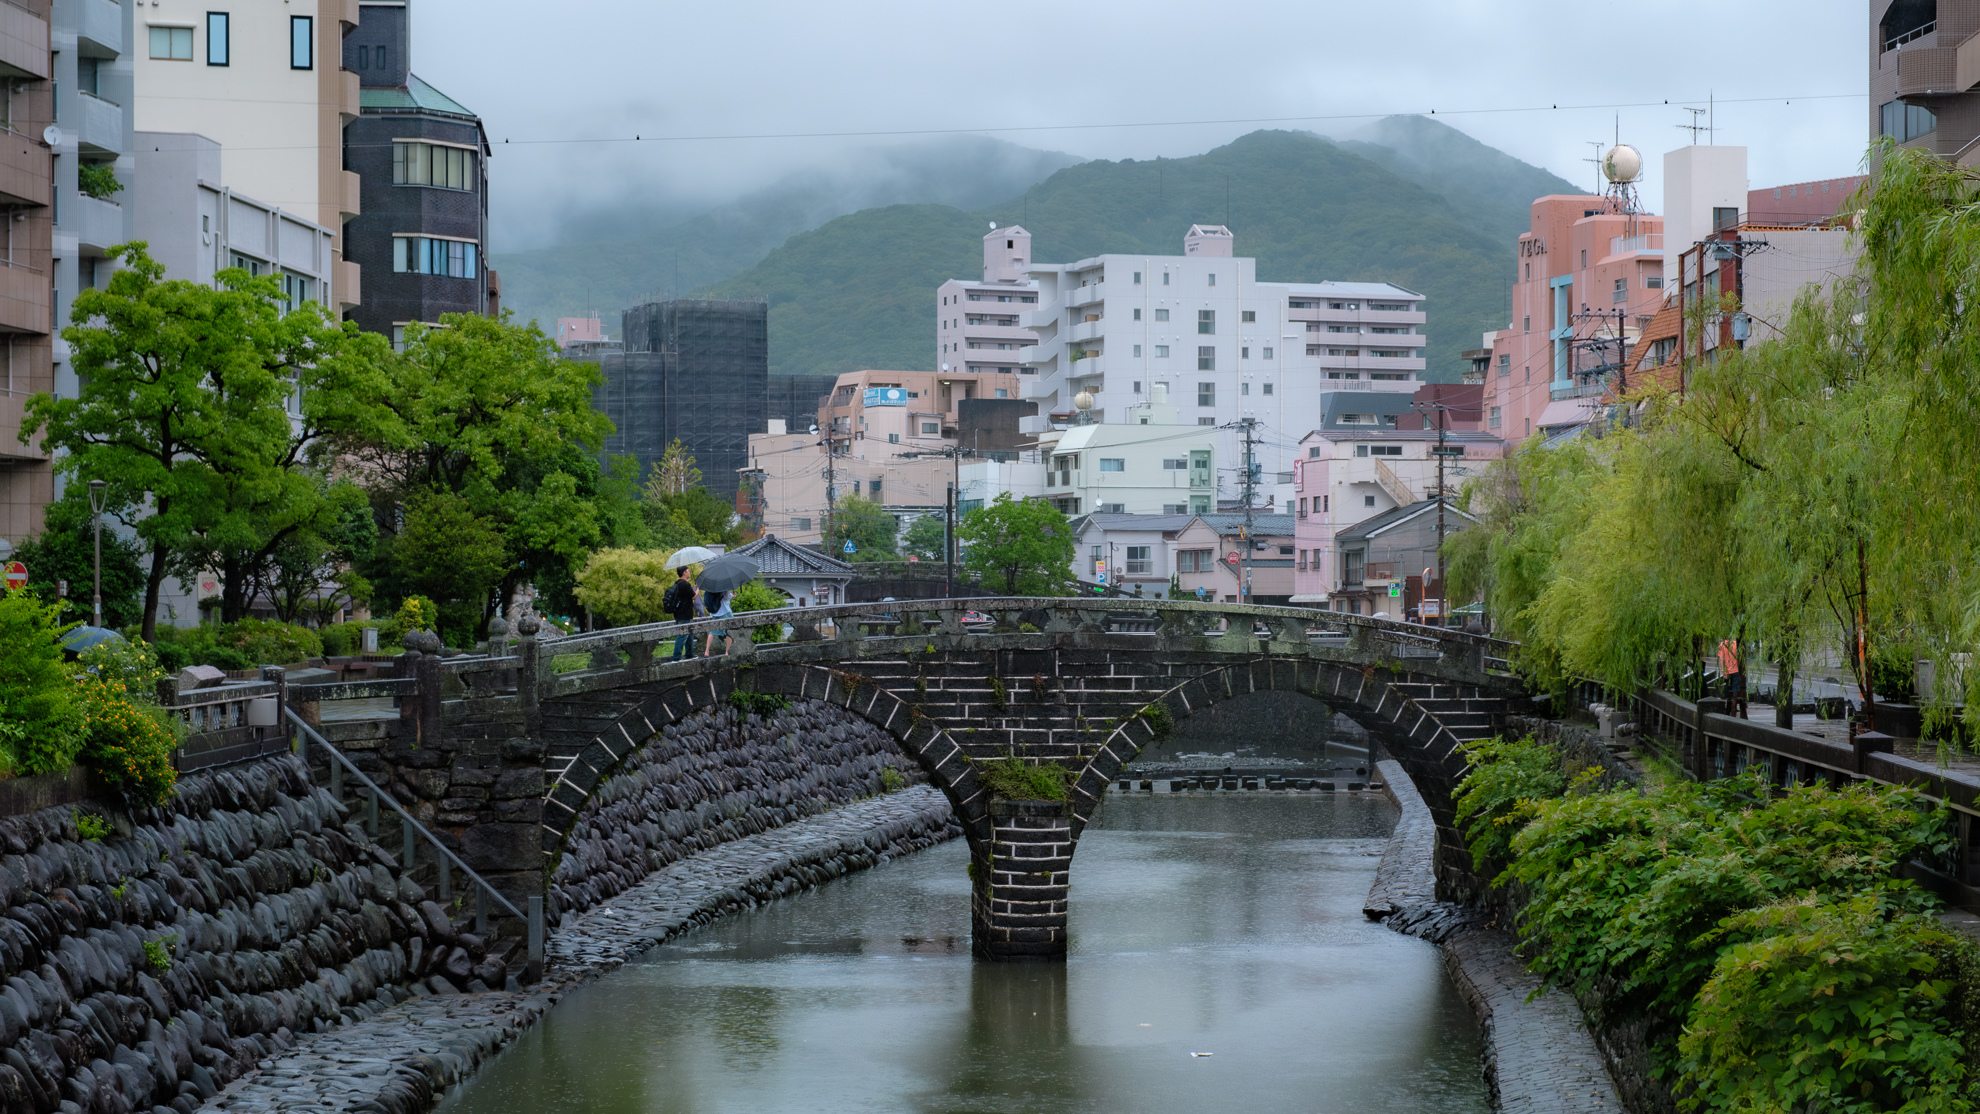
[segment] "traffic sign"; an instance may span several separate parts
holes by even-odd
[[[1392,598],[1400,598],[1403,594],[1402,587],[1400,584],[1392,583],[1389,588],[1389,596]]]
[[[1240,558],[1238,552],[1232,552],[1227,555],[1225,559],[1227,563],[1234,565],[1239,563]]]
[[[4,577],[5,585],[8,590],[18,590],[26,587],[28,580],[28,572],[26,567],[21,561],[11,561],[6,567]]]
[[[846,554],[852,554],[856,552],[855,544],[851,539],[847,539],[844,544],[843,551]]]

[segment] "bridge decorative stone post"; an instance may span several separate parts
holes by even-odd
[[[972,864],[973,888],[972,919],[973,953],[979,958],[995,960],[1064,959],[1067,949],[1067,917],[1070,867],[1076,838],[1072,830],[1072,809],[1069,802],[991,800],[986,807],[993,827],[985,858],[981,850],[973,848]]]

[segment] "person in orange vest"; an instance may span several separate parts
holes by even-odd
[[[1724,681],[1724,693],[1727,704],[1727,714],[1745,718],[1747,705],[1746,692],[1746,679],[1740,664],[1737,640],[1725,639],[1718,644],[1717,654]]]

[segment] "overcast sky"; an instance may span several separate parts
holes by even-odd
[[[414,0],[414,72],[482,115],[495,147],[491,203],[498,246],[538,241],[566,207],[605,204],[629,192],[711,204],[804,167],[831,162],[885,137],[669,141],[667,137],[943,130],[977,131],[1023,145],[1106,159],[1195,155],[1261,126],[1345,133],[1379,115],[1429,111],[1488,144],[1592,188],[1591,141],[1620,136],[1649,156],[1644,201],[1661,211],[1658,155],[1689,140],[1677,127],[1716,93],[1717,142],[1748,146],[1753,187],[1855,173],[1865,147],[1868,20],[1859,0],[1819,0],[1787,8],[1704,0],[1628,5],[1598,0],[1426,0],[1420,3],[1088,1],[1076,5],[781,1],[681,3],[677,0]]]

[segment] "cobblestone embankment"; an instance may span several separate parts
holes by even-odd
[[[1497,1109],[1509,1114],[1622,1114],[1623,1106],[1581,1009],[1571,996],[1552,989],[1529,1001],[1541,983],[1514,954],[1515,938],[1474,908],[1435,902],[1432,867],[1435,833],[1432,817],[1400,765],[1385,760],[1378,766],[1402,813],[1363,910],[1398,931],[1437,943],[1451,976],[1485,1028],[1489,1061],[1487,1071]]]
[[[712,920],[960,835],[939,790],[916,786],[727,842],[670,863],[596,908],[569,916],[548,943],[548,970],[542,982],[526,991],[432,996],[402,1001],[359,1023],[327,1033],[259,1062],[257,1072],[238,1081],[201,1109],[246,1113],[292,1112],[370,1114],[416,1114],[429,1108],[447,1087],[462,1082],[572,989],[627,962],[649,948]]]

